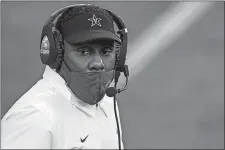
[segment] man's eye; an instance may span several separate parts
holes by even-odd
[[[112,49],[110,48],[104,48],[102,51],[102,53],[106,56],[110,55],[112,53]]]
[[[90,55],[91,54],[91,50],[87,48],[82,48],[78,49],[78,52],[83,56]]]

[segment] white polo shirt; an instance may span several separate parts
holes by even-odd
[[[18,100],[4,116],[1,121],[1,148],[4,149],[8,148],[17,149],[91,149],[118,149],[118,136],[113,104],[113,99],[106,96],[103,99],[99,104],[98,107],[89,105],[75,98],[67,87],[63,78],[47,66],[43,75],[43,79],[39,80],[33,87]],[[118,108],[117,106],[118,118],[119,116]],[[123,148],[123,144],[121,140],[122,148]],[[121,138],[122,140],[122,131],[121,133]]]

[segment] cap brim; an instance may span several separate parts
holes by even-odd
[[[64,37],[65,40],[69,43],[73,44],[86,42],[100,39],[111,40],[117,41],[117,42],[121,43],[121,39],[115,34],[109,31],[103,30],[88,30],[90,31],[86,31],[78,33],[73,34],[69,36]]]

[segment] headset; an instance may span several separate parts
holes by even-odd
[[[63,37],[58,28],[60,19],[63,14],[68,11],[74,7],[87,6],[97,6],[93,4],[76,4],[74,5],[70,5],[59,9],[52,13],[48,20],[47,21],[44,25],[42,31],[40,46],[40,52],[41,62],[44,64],[49,66],[57,71],[60,69],[61,64],[63,60],[64,50]],[[120,130],[117,116],[116,105],[116,94],[121,92],[125,90],[127,87],[129,73],[128,69],[128,65],[125,65],[126,58],[127,52],[127,35],[128,31],[126,27],[121,18],[109,10],[102,8],[100,8],[106,11],[111,15],[114,22],[117,26],[119,30],[117,32],[120,37],[122,43],[121,44],[118,54],[116,54],[115,71],[115,86],[107,89],[106,94],[110,97],[114,97],[114,107],[116,120],[117,124],[118,134],[118,141],[119,149],[121,149]],[[117,83],[121,72],[123,72],[125,77],[126,77],[126,83],[125,87],[121,90],[120,89],[116,89]]]

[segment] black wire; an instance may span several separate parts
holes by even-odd
[[[116,95],[114,95],[114,109],[116,121],[118,134],[118,140],[119,150],[121,150],[121,145],[120,132],[119,122],[118,119],[116,105]],[[117,84],[116,82],[115,85],[115,89],[117,85]]]

